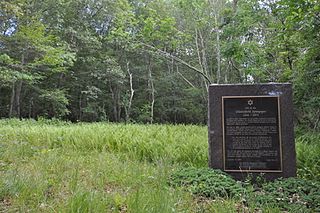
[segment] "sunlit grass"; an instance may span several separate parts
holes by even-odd
[[[0,211],[7,212],[118,212],[233,212],[246,208],[237,200],[230,199],[222,200],[213,200],[194,197],[191,193],[182,189],[170,187],[167,182],[169,176],[173,171],[183,167],[207,167],[208,150],[207,139],[207,128],[203,126],[181,125],[140,125],[136,124],[88,123],[74,124],[56,121],[46,121],[38,122],[30,120],[25,121],[11,120],[0,120]],[[306,142],[299,137],[297,145],[298,161],[300,176],[306,178],[319,179],[319,146],[314,142]],[[311,171],[306,175],[306,170]]]
[[[158,125],[116,124],[100,123],[88,124],[66,125],[57,126],[51,125],[40,125],[29,120],[25,125],[20,126],[10,125],[2,125],[0,132],[2,136],[2,141],[13,142],[8,146],[21,154],[21,157],[27,157],[37,152],[59,148],[84,152],[96,151],[101,152],[126,153],[130,158],[145,161],[152,162],[165,159],[168,162],[186,164],[194,166],[207,166],[207,141],[206,128],[198,126],[175,125]]]

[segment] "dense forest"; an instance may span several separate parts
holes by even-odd
[[[37,118],[56,118],[74,121],[98,121],[160,123],[206,123],[207,111],[207,89],[209,84],[284,82],[291,82],[294,88],[295,120],[298,124],[315,129],[320,129],[320,3],[316,0],[182,0],[0,0],[0,117]]]

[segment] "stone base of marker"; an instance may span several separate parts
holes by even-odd
[[[228,173],[237,179],[245,179],[250,174],[253,178],[262,174],[267,180],[271,180],[282,177],[291,177],[296,176],[296,156],[294,139],[293,120],[292,88],[291,84],[255,84],[245,85],[237,84],[235,85],[210,85],[209,90],[209,118],[208,122],[209,142],[209,167],[216,169],[220,169]]]

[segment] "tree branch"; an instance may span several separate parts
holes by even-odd
[[[148,48],[152,50],[156,53],[167,58],[172,59],[186,66],[192,70],[196,72],[204,77],[206,81],[210,84],[212,83],[209,77],[204,73],[202,71],[191,65],[185,61],[165,51],[159,49],[155,47],[144,43],[139,43],[143,46]]]
[[[178,71],[176,72],[188,83],[191,87],[195,88],[195,86],[187,79]]]

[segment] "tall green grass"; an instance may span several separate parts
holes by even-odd
[[[207,133],[207,128],[203,126],[181,125],[141,125],[137,124],[87,123],[72,124],[67,122],[43,120],[39,121],[29,120],[21,121],[13,120],[0,120],[0,212],[149,212],[231,212],[239,210],[239,201],[231,199],[225,200],[204,200],[192,196],[190,192],[177,188],[170,187],[167,183],[168,178],[173,171],[183,167],[207,167],[208,156]],[[319,180],[319,134],[308,133],[297,138],[297,147],[299,176],[315,180]]]
[[[150,125],[131,125],[103,123],[82,124],[74,124],[56,121],[45,121],[38,122],[31,120],[22,121],[14,120],[0,120],[0,211],[65,212],[158,212],[193,211],[193,198],[188,192],[170,188],[166,183],[168,175],[176,166],[194,166],[201,167],[207,165],[206,134],[205,128],[196,126]]]
[[[124,153],[131,158],[142,161],[154,162],[160,160],[165,160],[169,162],[201,167],[207,165],[207,160],[208,156],[207,149],[207,131],[205,127],[185,125],[152,125],[122,124],[99,123],[87,124],[83,123],[79,124],[61,123],[63,125],[54,125],[43,123],[38,123],[31,120],[23,122],[18,122],[14,119],[12,122],[8,121],[2,121],[0,130],[1,140],[7,142],[6,149],[14,149],[20,157],[32,155],[40,150],[44,151],[58,148],[85,152],[94,151],[103,152]]]

